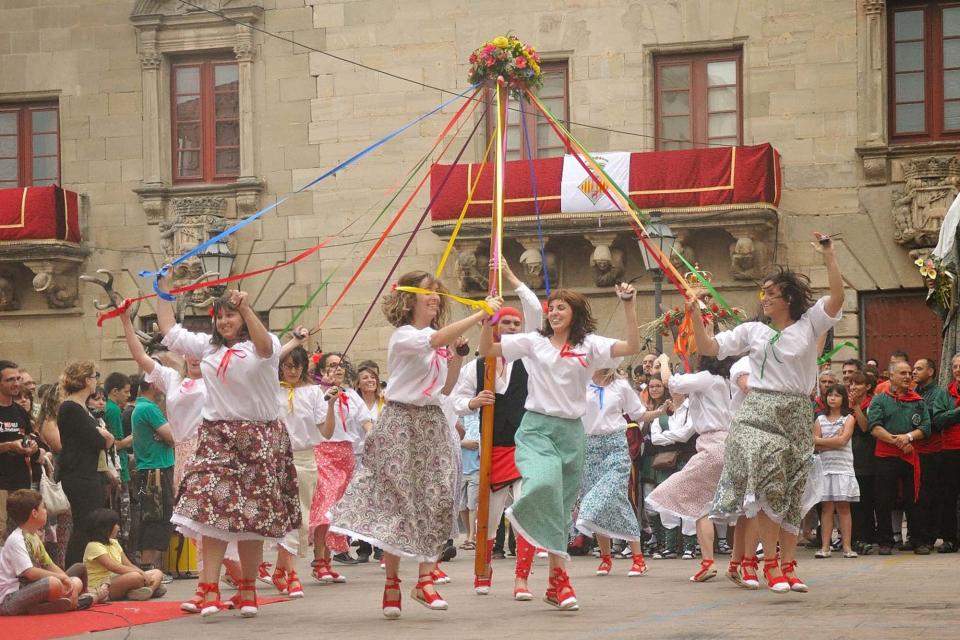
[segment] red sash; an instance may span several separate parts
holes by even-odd
[[[875,456],[879,458],[900,458],[913,466],[913,477],[914,481],[915,501],[919,499],[921,479],[921,470],[919,454],[915,447],[912,454],[906,454],[900,449],[894,445],[877,440],[875,450]]]
[[[942,436],[941,441],[943,450],[960,450],[960,422],[946,427],[942,432]],[[948,393],[954,398],[955,406],[960,406],[960,392],[956,380],[952,380],[947,387]]]
[[[930,437],[919,440],[913,443],[914,448],[918,453],[925,454],[937,453],[942,451],[942,433],[937,432],[931,433]]]
[[[492,449],[490,476],[491,488],[495,491],[521,478],[521,474],[515,464],[515,447],[505,446],[494,446]]]

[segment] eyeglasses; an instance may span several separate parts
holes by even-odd
[[[99,380],[101,376],[100,372],[95,372],[93,375],[89,376],[87,376],[88,379],[93,378],[93,379],[97,379]]]
[[[281,365],[283,369],[288,370],[298,370],[303,368],[303,364],[287,362]]]
[[[783,296],[781,295],[768,294],[766,291],[762,290],[759,293],[759,299],[762,301],[766,299],[783,299]]]

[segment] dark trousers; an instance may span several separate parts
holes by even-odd
[[[90,523],[90,516],[94,510],[104,507],[104,497],[100,474],[96,473],[91,477],[60,474],[62,487],[71,507],[71,513],[73,520],[73,529],[68,542],[65,554],[65,565],[69,566],[78,563],[82,563],[84,551],[91,538]]]
[[[924,545],[932,547],[939,535],[941,506],[944,489],[942,480],[941,452],[925,454],[920,454],[921,472],[921,484],[919,500],[915,509],[916,514],[914,520],[908,523],[910,527],[910,539],[915,546]]]
[[[891,520],[891,513],[894,509],[902,485],[902,506],[907,515],[908,523],[916,523],[916,508],[914,492],[914,475],[913,466],[900,458],[886,457],[877,457],[875,471],[875,494],[879,544],[883,546],[893,546],[895,532]]]
[[[860,502],[850,502],[850,513],[853,519],[853,541],[871,544],[877,544],[877,523],[875,489],[874,485],[875,480],[873,475],[857,475],[857,483],[860,487]]]
[[[509,536],[507,539],[507,534],[506,519],[502,517],[496,534],[494,546],[493,548],[495,552],[504,553],[504,543],[506,542],[508,548],[512,554],[516,555],[516,542],[514,532],[511,526],[509,530]]]
[[[957,503],[960,496],[960,450],[944,450],[940,455],[941,480],[943,488],[942,498],[940,506],[940,534],[945,542],[949,542],[956,546],[958,542],[958,510]]]
[[[161,469],[138,470],[140,493],[141,521],[137,548],[141,551],[154,550],[166,552],[174,529],[170,522],[174,506],[174,490],[172,485],[173,467]]]

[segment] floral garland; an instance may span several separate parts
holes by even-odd
[[[539,55],[532,46],[526,45],[514,36],[509,35],[497,37],[473,51],[469,57],[470,70],[469,81],[472,85],[503,78],[507,85],[513,89],[515,94],[522,94],[524,89],[535,90],[541,86],[543,81]]]
[[[928,290],[927,301],[933,301],[945,310],[951,309],[953,302],[953,291],[955,276],[939,259],[933,257],[921,258],[916,259],[914,264],[918,267],[921,276]]]
[[[685,310],[680,307],[675,307],[658,318],[640,327],[641,338],[651,339],[658,335],[665,336],[675,335],[685,318]],[[703,325],[713,324],[717,330],[730,329],[734,327],[746,317],[745,311],[738,307],[733,307],[734,316],[714,302],[702,311]]]

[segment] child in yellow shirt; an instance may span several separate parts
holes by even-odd
[[[91,540],[84,551],[84,563],[87,569],[89,589],[98,590],[102,584],[108,585],[109,599],[114,600],[132,600],[141,601],[163,596],[167,589],[161,584],[162,572],[156,568],[145,572],[134,565],[125,554],[116,538],[119,533],[119,515],[111,509],[97,509],[91,515]]]

